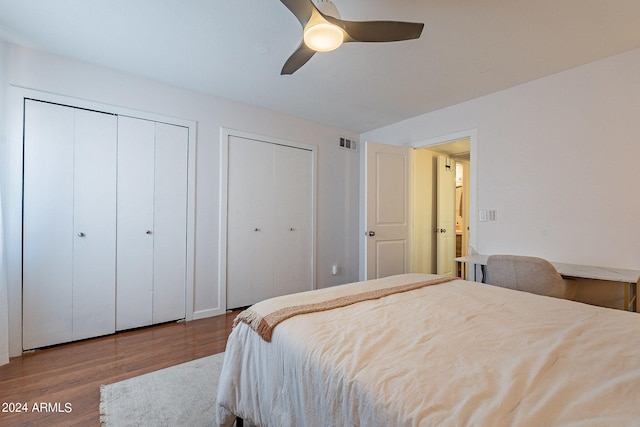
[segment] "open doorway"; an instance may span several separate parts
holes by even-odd
[[[471,135],[439,143],[427,144],[417,147],[414,153],[414,203],[413,258],[414,271],[429,273],[448,274],[452,270],[454,275],[466,278],[468,274],[452,260],[456,257],[466,255],[471,242],[471,225],[470,221],[471,203]],[[454,177],[443,176],[443,168],[438,165],[444,160],[447,169]],[[455,184],[442,186],[441,181],[450,179],[455,180]],[[445,191],[450,194],[442,195]]]
[[[363,207],[361,213],[362,233],[359,240],[360,256],[360,280],[382,277],[376,272],[377,260],[393,261],[394,268],[388,271],[399,271],[423,273],[435,273],[437,246],[435,239],[436,218],[434,210],[437,206],[433,157],[441,156],[441,152],[457,158],[459,163],[463,161],[462,155],[468,156],[468,172],[463,179],[468,188],[463,199],[463,209],[469,212],[466,225],[461,225],[461,241],[466,236],[466,242],[461,245],[461,253],[468,244],[469,252],[474,253],[477,243],[475,214],[477,206],[477,131],[472,129],[403,146],[390,145],[366,141],[363,146],[361,202]],[[380,206],[384,206],[387,213],[392,212],[394,221],[387,219],[380,221],[376,217]],[[387,230],[403,229],[402,236],[390,235]],[[375,249],[396,249],[392,257]],[[471,270],[466,278],[473,280],[476,275]],[[377,193],[380,189],[384,190],[383,199]],[[451,207],[451,216],[455,216],[455,207]],[[454,148],[461,143],[464,149]],[[380,161],[382,156],[390,161]],[[392,166],[381,170],[380,166]],[[454,251],[449,258],[453,261]]]

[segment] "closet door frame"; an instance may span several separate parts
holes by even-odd
[[[218,268],[220,285],[218,289],[219,310],[224,313],[227,309],[227,244],[228,238],[227,234],[228,218],[227,214],[228,208],[229,149],[229,142],[231,137],[245,138],[272,144],[307,150],[311,152],[312,159],[311,184],[311,201],[312,205],[311,212],[311,231],[311,251],[312,265],[311,269],[312,289],[316,289],[316,267],[317,263],[316,256],[317,212],[317,146],[308,144],[275,138],[243,131],[227,128],[221,128],[220,161],[220,209],[219,216],[220,220],[219,227],[219,264]]]
[[[196,179],[196,133],[197,125],[195,121],[181,119],[73,97],[10,85],[7,95],[9,108],[7,112],[8,132],[8,158],[5,163],[10,168],[3,172],[9,177],[3,198],[7,206],[22,206],[23,168],[23,144],[24,103],[26,99],[47,102],[72,107],[122,116],[126,116],[185,127],[189,135],[187,178],[187,230],[185,310],[185,320],[192,320],[203,316],[194,316],[195,260],[195,201]],[[11,358],[22,353],[22,333],[23,327],[22,308],[22,211],[8,209],[3,212],[5,223],[5,239],[6,247],[13,248],[7,251],[7,264],[20,266],[20,268],[8,272],[9,324],[9,351]],[[12,143],[20,140],[20,144]]]

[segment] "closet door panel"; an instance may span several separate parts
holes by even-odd
[[[273,199],[274,149],[272,144],[238,137],[230,137],[229,144],[228,197],[227,276],[227,306],[231,308],[246,306],[273,296],[273,267],[271,242],[273,237]]]
[[[73,220],[73,169],[74,109],[41,102],[26,100],[25,105],[23,231],[23,349],[30,349],[70,341],[72,336],[72,282]]]
[[[155,145],[155,210],[153,231],[154,247],[153,323],[158,323],[185,318],[186,243],[187,205],[188,128],[177,126],[157,123]]]
[[[155,126],[154,122],[120,116],[118,120],[117,226],[117,231],[116,330],[122,330],[152,324],[153,274],[153,216],[154,194],[154,156]]]
[[[252,213],[252,220],[244,230],[248,230],[247,249],[247,257],[244,269],[249,270],[252,301],[251,304],[273,297],[273,277],[272,244],[274,232],[274,224],[273,210],[274,202],[273,195],[274,191],[273,184],[273,147],[260,142],[259,147],[252,160],[251,165],[247,165],[247,171],[250,175],[250,179],[253,184],[254,190],[247,213]]]
[[[73,285],[73,339],[77,340],[115,332],[115,283],[116,253],[116,180],[117,118],[113,115],[76,109],[75,114],[74,208],[74,243],[73,258],[74,262]]]
[[[278,296],[312,289],[313,283],[313,250],[312,226],[313,210],[312,190],[313,180],[312,174],[313,168],[311,151],[303,149],[276,145],[275,150],[275,228],[277,232],[272,251],[274,255],[274,296]]]

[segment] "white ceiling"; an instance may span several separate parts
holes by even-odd
[[[420,40],[389,43],[348,43],[332,53],[317,54],[292,76],[280,76],[283,63],[299,44],[302,36],[299,21],[277,0],[0,0],[0,37],[9,41],[213,95],[259,106],[356,132],[363,132],[606,57],[640,47],[640,0],[333,0],[345,20],[400,20],[426,23]]]

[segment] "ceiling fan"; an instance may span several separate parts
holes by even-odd
[[[316,52],[326,52],[337,49],[342,43],[351,42],[385,42],[409,40],[419,38],[424,27],[424,23],[416,23],[393,21],[350,21],[342,20],[336,7],[330,0],[280,0],[284,5],[293,13],[300,22],[303,28],[303,40],[298,48],[288,59],[282,68],[281,75],[287,75],[292,74],[305,64]]]

